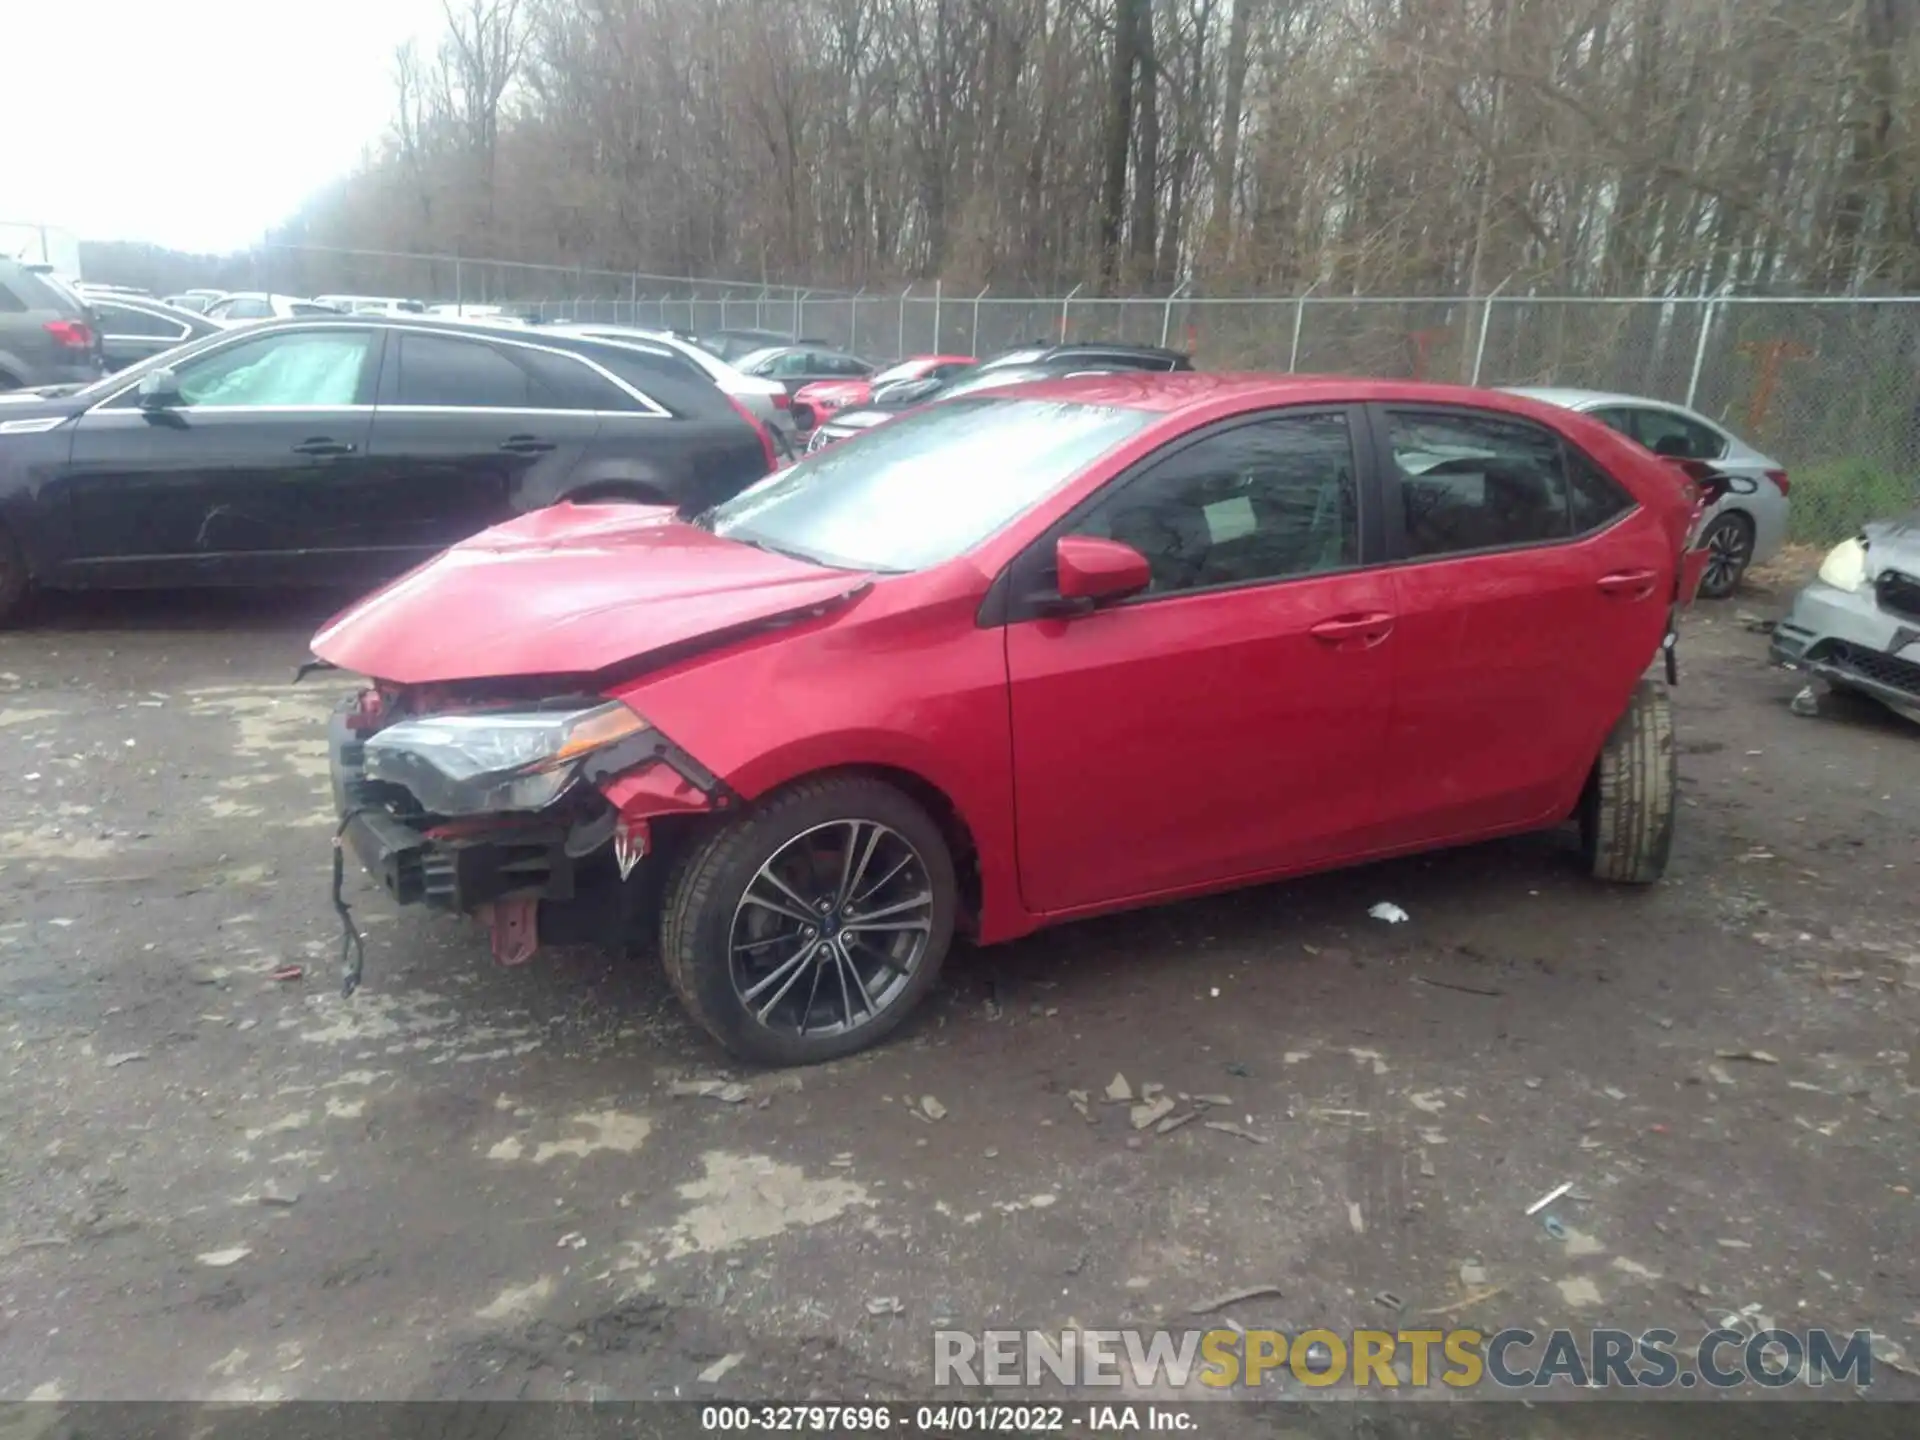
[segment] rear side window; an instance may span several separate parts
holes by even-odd
[[[270,318],[273,313],[270,303],[261,298],[238,298],[225,303],[219,312],[223,318],[236,319],[253,319]]]
[[[178,340],[187,337],[189,328],[186,324],[144,310],[107,301],[95,301],[93,307],[103,333],[112,336],[129,336]]]
[[[60,290],[29,270],[20,269],[12,272],[0,286],[0,309],[16,313],[27,311],[48,311],[64,314],[79,313],[83,308],[78,301],[66,298]]]
[[[1481,414],[1388,411],[1388,436],[1401,494],[1406,554],[1413,559],[1544,543],[1570,538],[1574,530],[1562,447],[1558,436],[1542,427]]]
[[[1634,508],[1636,503],[1632,496],[1597,464],[1578,451],[1568,446],[1565,451],[1573,530],[1575,534],[1585,534],[1603,527]]]
[[[635,408],[632,397],[592,366],[575,357],[534,350],[519,350],[514,358],[532,371],[535,377],[535,394],[542,397],[539,403],[557,408],[584,411],[615,411]]]
[[[399,338],[394,405],[525,410],[535,405],[530,375],[499,350],[482,342],[443,337],[403,334]]]

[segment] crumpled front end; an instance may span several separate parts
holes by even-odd
[[[360,948],[341,894],[343,854],[351,853],[397,903],[474,916],[487,925],[496,960],[515,965],[532,958],[543,938],[564,941],[616,938],[637,920],[635,870],[652,851],[655,820],[725,808],[732,799],[718,779],[623,702],[592,694],[547,694],[498,682],[491,687],[370,687],[336,710],[329,728],[330,769],[340,824],[336,838],[335,903],[346,926],[350,957]],[[347,989],[358,983],[357,958],[350,965]]]
[[[1769,655],[1775,664],[1816,675],[1832,684],[1871,696],[1910,719],[1920,721],[1920,566],[1911,574],[1890,564],[1870,574],[1866,548],[1858,540],[1846,542],[1829,557],[1819,576],[1799,592],[1788,614],[1774,626]],[[1861,548],[1862,558],[1853,564],[1849,547]]]

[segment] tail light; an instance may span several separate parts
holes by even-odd
[[[752,428],[761,445],[768,474],[778,467],[778,458],[772,436],[761,422],[736,399],[727,395],[728,402],[744,422]]]
[[[781,410],[788,410],[791,405],[791,396],[783,389],[772,396],[772,402],[775,408]]]
[[[1787,472],[1779,469],[1772,469],[1765,472],[1766,478],[1772,482],[1784,498],[1790,494],[1790,480]]]
[[[83,350],[90,349],[94,341],[93,331],[89,325],[81,321],[60,320],[46,322],[43,327],[58,345],[64,348]]]

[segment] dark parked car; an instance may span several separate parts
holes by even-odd
[[[103,361],[108,371],[117,371],[193,340],[221,332],[222,327],[198,313],[177,308],[158,301],[125,295],[96,292],[88,297],[88,305],[100,333]]]
[[[102,374],[98,333],[83,299],[41,268],[0,257],[0,391],[89,381]]]
[[[734,363],[743,357],[765,348],[811,343],[791,333],[755,328],[737,328],[713,331],[699,338],[697,342],[723,360]]]
[[[774,467],[767,434],[702,377],[636,348],[563,335],[487,329],[468,323],[372,317],[279,321],[227,330],[72,392],[0,401],[0,617],[15,608],[30,583],[55,588],[357,582],[393,574],[486,527],[559,501],[629,501],[703,509],[735,494]]]
[[[1012,365],[1055,364],[1077,361],[1115,369],[1135,369],[1160,372],[1192,371],[1194,367],[1190,355],[1164,347],[1122,342],[1092,341],[1060,343],[1036,341],[1011,348],[985,361],[981,368],[995,368]]]

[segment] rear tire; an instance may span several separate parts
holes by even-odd
[[[693,1018],[733,1055],[753,1063],[785,1066],[829,1061],[875,1044],[900,1024],[935,984],[952,935],[959,891],[950,851],[938,826],[917,803],[889,784],[857,774],[801,781],[767,798],[690,848],[669,880],[661,913],[660,948],[668,979]]]
[[[1660,880],[1668,864],[1675,830],[1677,799],[1677,763],[1670,699],[1662,682],[1643,678],[1602,749],[1580,809],[1582,847],[1587,866],[1596,878],[1613,883],[1646,885]]]
[[[1699,596],[1710,599],[1726,599],[1739,586],[1754,555],[1755,531],[1752,521],[1741,512],[1728,512],[1714,520],[1701,537],[1700,546],[1707,551],[1709,558],[1699,586]]]

